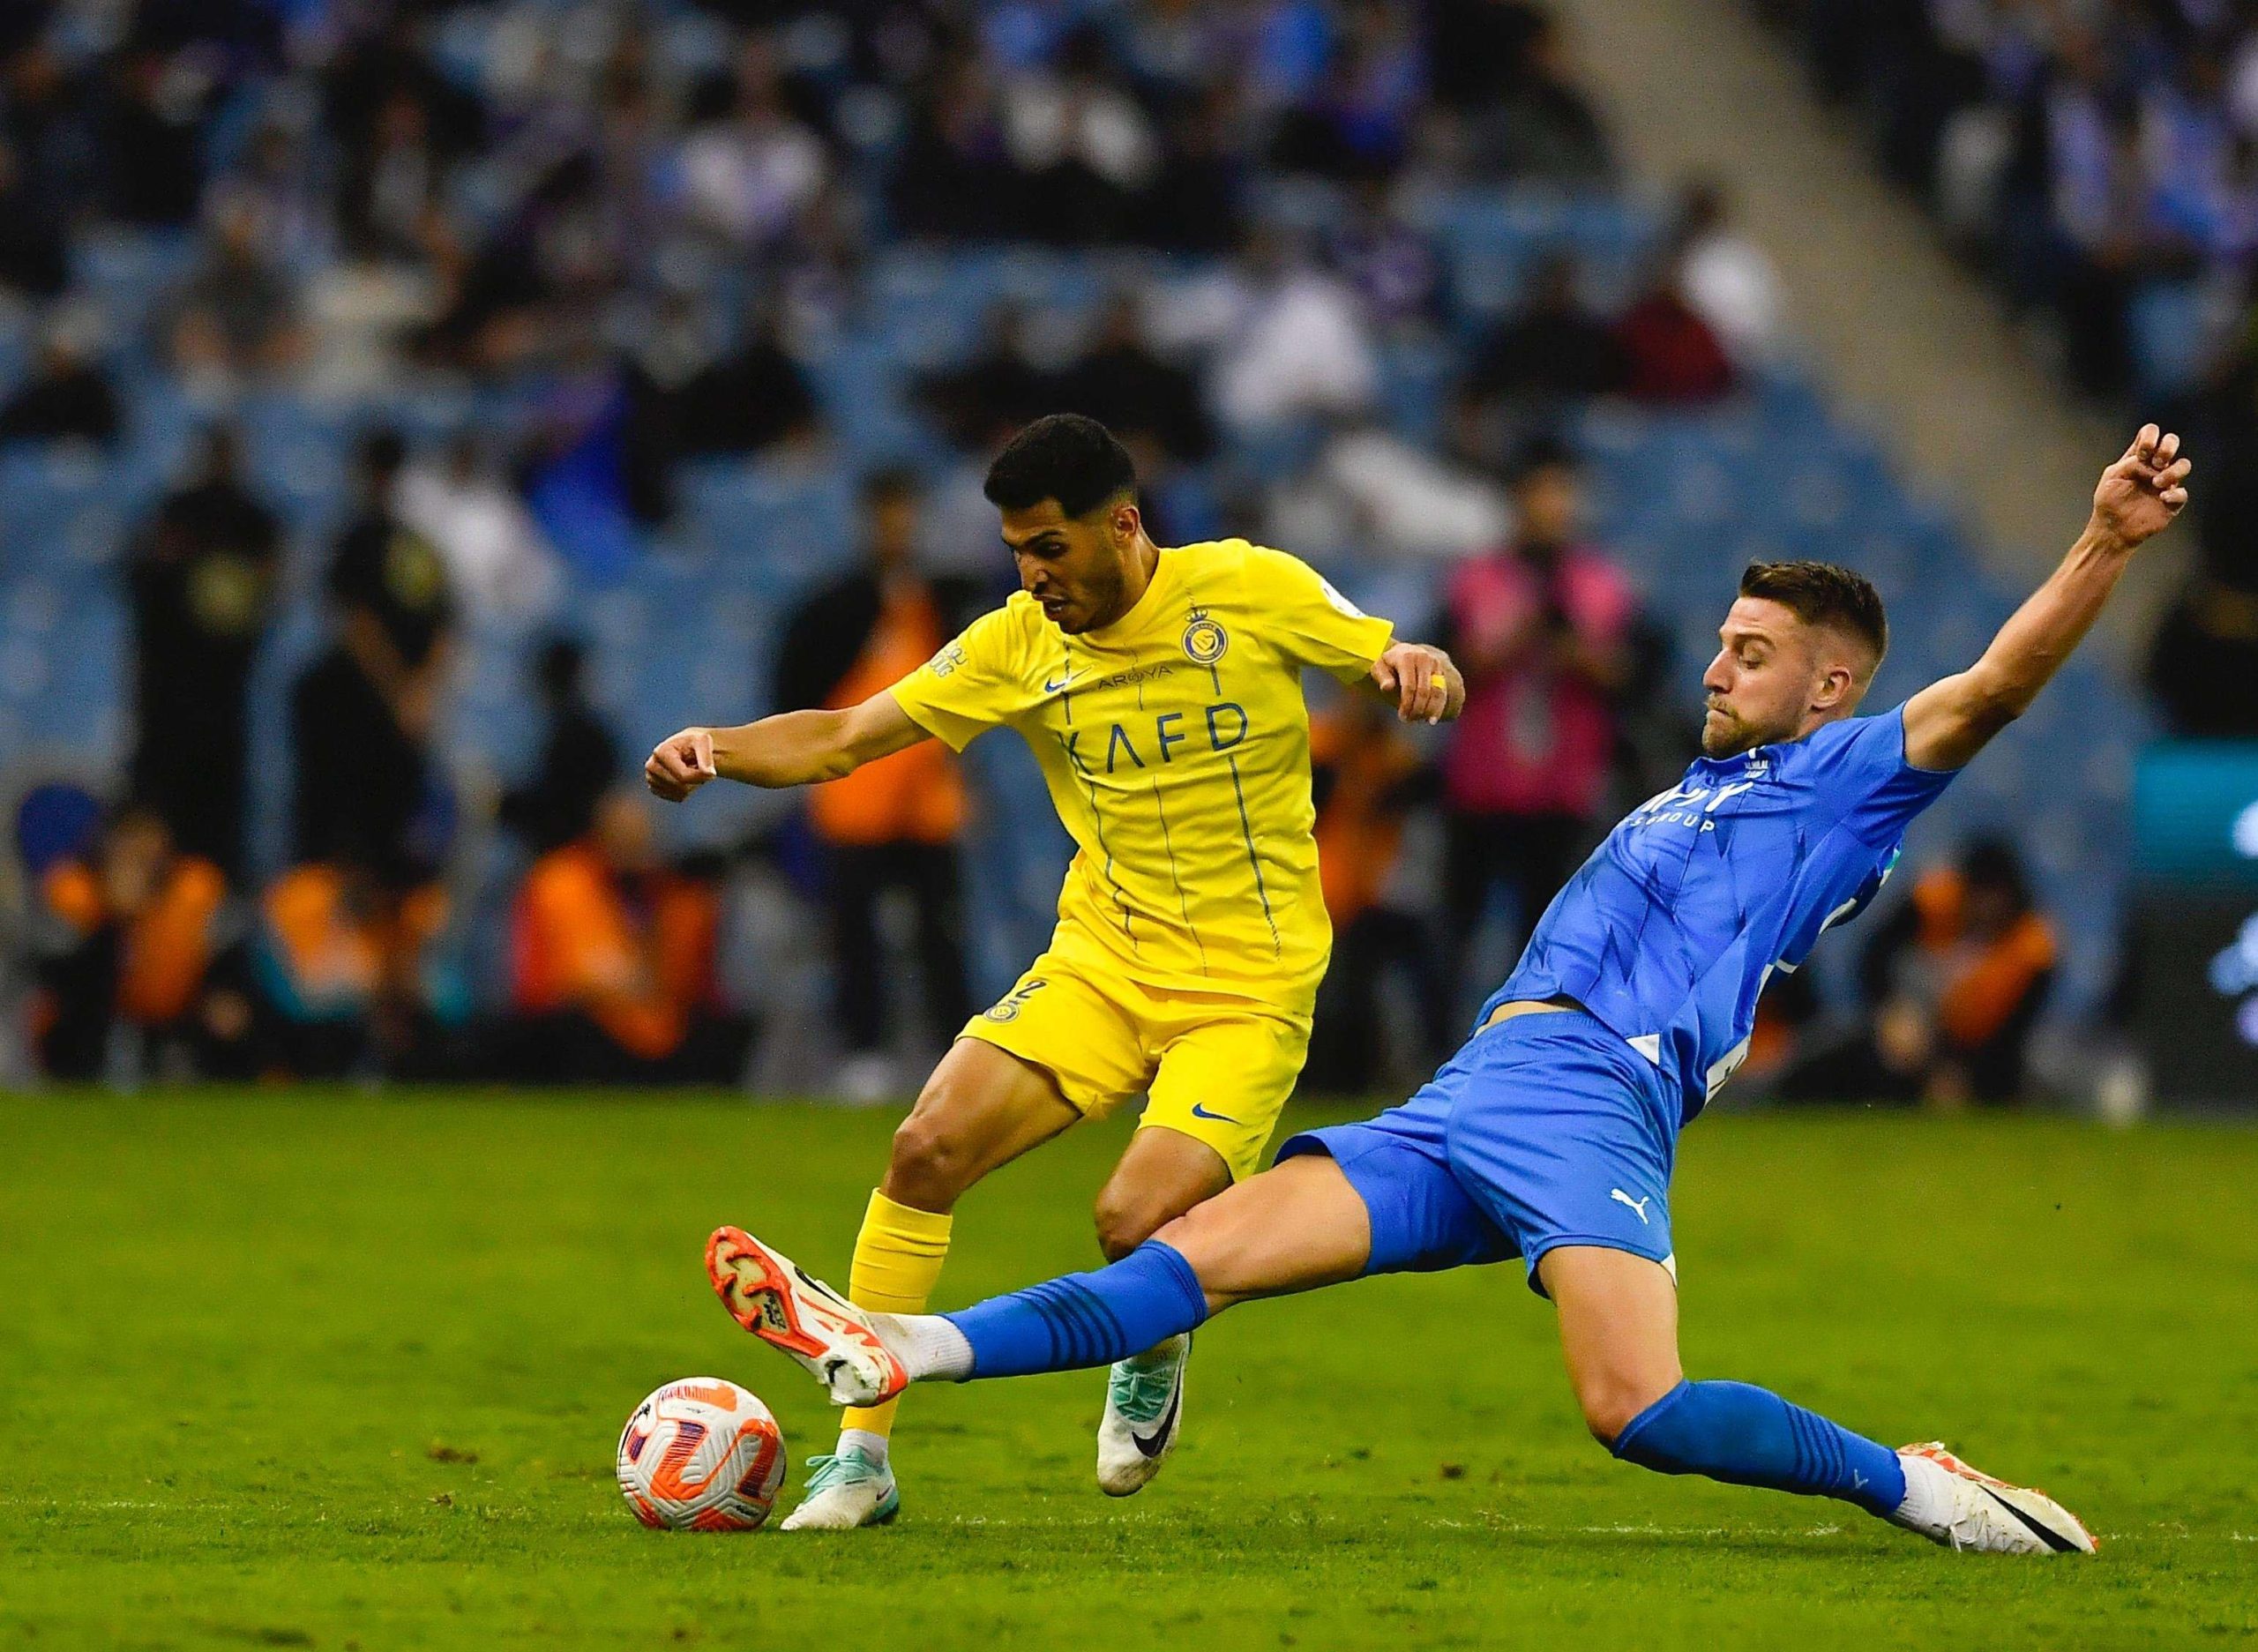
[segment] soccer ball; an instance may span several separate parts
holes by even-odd
[[[705,1531],[750,1531],[766,1521],[785,1473],[786,1457],[780,1427],[762,1401],[725,1379],[692,1378],[671,1382],[649,1395],[632,1413],[619,1440],[617,1462],[617,1482],[638,1518],[647,1527]]]

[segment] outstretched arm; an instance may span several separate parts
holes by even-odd
[[[2030,705],[2090,630],[2138,546],[2167,527],[2186,504],[2191,462],[2179,455],[2179,437],[2145,425],[2124,454],[2102,475],[2088,525],[2054,573],[2007,622],[1980,659],[1968,669],[1933,684],[1911,698],[1904,707],[1906,759],[1915,767],[1953,770],[1962,766]]]
[[[889,689],[844,710],[810,709],[786,713],[734,728],[689,728],[660,743],[646,763],[646,782],[659,797],[677,803],[709,781],[721,777],[772,789],[838,779],[864,765],[931,736],[906,714]]]

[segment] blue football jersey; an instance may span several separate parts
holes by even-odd
[[[1915,768],[1905,760],[1903,709],[1829,723],[1801,741],[1767,745],[1727,759],[1695,759],[1678,785],[1631,811],[1546,908],[1511,976],[1484,1008],[1483,1020],[1500,1002],[1569,994],[1659,1068],[1683,1096],[1681,1120],[1692,1118],[1746,1057],[1759,996],[1772,971],[1798,968],[1824,928],[1853,916],[1876,894],[1895,862],[1907,824],[1944,791],[1954,773]]]

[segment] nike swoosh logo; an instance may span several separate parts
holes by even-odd
[[[1978,1486],[1998,1505],[2055,1552],[2076,1552],[2077,1545],[2068,1538],[2052,1530],[2046,1525],[1988,1486]]]
[[[1180,1406],[1183,1390],[1180,1378],[1171,1396],[1170,1405],[1154,1432],[1148,1437],[1130,1430],[1131,1439],[1141,1455],[1149,1460],[1158,1457],[1166,1447],[1170,1435],[1174,1427]]]
[[[1190,1110],[1193,1117],[1205,1120],[1238,1125],[1241,1121],[1230,1117],[1210,1111],[1200,1103],[1194,1103]]]
[[[1077,674],[1070,672],[1061,678],[1055,681],[1046,677],[1043,686],[1045,693],[1055,693],[1061,692],[1070,685]]]

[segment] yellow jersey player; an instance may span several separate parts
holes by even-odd
[[[987,729],[1007,724],[1027,739],[1075,846],[1050,945],[1002,999],[968,1023],[899,1128],[855,1245],[849,1289],[858,1306],[898,1313],[923,1311],[948,1249],[953,1206],[985,1174],[1073,1125],[1147,1093],[1140,1127],[1095,1202],[1096,1237],[1109,1259],[1125,1255],[1175,1217],[1252,1173],[1300,1070],[1331,935],[1319,886],[1302,670],[1312,666],[1385,697],[1404,718],[1434,721],[1457,715],[1464,685],[1439,649],[1394,640],[1390,622],[1366,616],[1296,557],[1235,540],[1161,549],[1144,531],[1130,455],[1093,419],[1059,414],[1028,425],[998,456],[984,482],[1023,587],[895,685],[849,709],[796,711],[734,729],[690,728],[659,744],[646,767],[652,790],[676,802],[715,777],[775,789],[831,780],[933,736],[959,750]],[[1111,1495],[1133,1493],[1151,1478],[1178,1437],[1188,1339],[1179,1337],[1113,1367],[1099,1442],[1099,1483]],[[784,1529],[843,1529],[889,1521],[899,1509],[888,1406],[849,1412],[836,1454],[815,1459],[806,1494]]]

